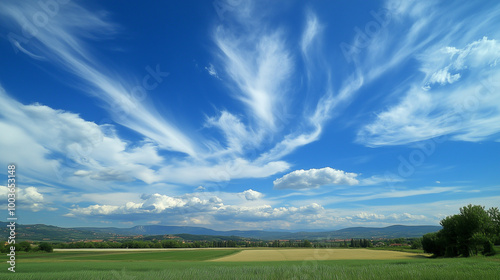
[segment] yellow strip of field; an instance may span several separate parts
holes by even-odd
[[[264,249],[260,250],[243,250],[239,253],[212,260],[211,261],[248,262],[249,261],[293,261],[334,260],[384,260],[421,258],[428,255],[403,252],[389,251],[362,249],[272,249],[274,250]]]

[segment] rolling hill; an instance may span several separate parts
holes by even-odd
[[[314,232],[293,232],[253,230],[247,231],[236,230],[226,231],[218,231],[201,227],[152,225],[136,226],[129,228],[122,228],[108,227],[104,228],[96,227],[87,227],[65,228],[54,226],[41,224],[29,225],[19,225],[18,223],[16,230],[18,240],[44,241],[70,241],[104,239],[113,239],[119,237],[144,235],[142,236],[155,235],[176,235],[180,234],[197,235],[222,236],[235,236],[249,238],[266,240],[283,239],[307,239],[311,240],[320,239],[375,238],[380,238],[419,237],[426,233],[433,232],[440,230],[441,226],[415,226],[395,225],[381,228],[369,227],[352,227],[334,231]],[[0,236],[8,237],[8,229],[5,222],[0,222]]]

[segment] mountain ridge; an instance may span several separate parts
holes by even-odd
[[[112,238],[127,236],[168,235],[182,234],[201,235],[234,236],[266,240],[283,239],[297,240],[308,239],[312,240],[317,239],[339,239],[362,238],[405,238],[420,237],[424,234],[440,230],[441,226],[423,225],[412,226],[404,225],[393,225],[385,227],[351,227],[338,230],[309,232],[309,231],[294,232],[278,231],[256,230],[239,230],[219,231],[202,227],[184,226],[144,225],[136,226],[128,228],[104,227],[80,227],[66,228],[42,224],[26,225],[18,224],[16,231],[19,239],[37,241],[45,240],[60,241],[90,240]],[[7,222],[0,222],[0,236],[7,236]]]

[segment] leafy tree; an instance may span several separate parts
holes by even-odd
[[[371,247],[369,248],[373,247],[372,241],[371,240],[367,240],[367,247]]]
[[[468,205],[468,206],[461,208],[459,217],[461,217],[458,232],[459,252],[464,256],[469,256],[477,253],[477,244],[473,237],[476,234],[480,234],[485,235],[491,233],[491,219],[488,214],[482,206],[476,206]]]
[[[490,208],[487,212],[490,218],[491,218],[490,225],[491,230],[493,237],[493,243],[497,245],[500,245],[500,212],[498,208],[494,207],[495,208]]]
[[[38,249],[44,251],[49,252],[53,252],[53,248],[52,244],[45,242],[43,242],[39,244]]]
[[[8,247],[4,245],[5,241],[0,240],[0,253],[7,253],[8,251]]]
[[[424,235],[422,239],[422,245],[424,252],[433,254],[436,256],[443,256],[445,251],[445,249],[441,240],[440,232],[436,232],[434,233],[429,233]]]
[[[303,245],[303,247],[312,247],[312,245],[310,241],[306,240],[304,240]]]
[[[469,205],[459,209],[461,213],[444,218],[440,223],[443,228],[438,232],[424,235],[422,239],[422,244],[424,251],[432,253],[436,256],[454,257],[460,255],[466,257],[479,254],[494,254],[493,242],[499,239],[500,231],[500,216],[498,208],[491,208],[487,212],[483,206],[474,205]]]
[[[493,244],[489,239],[483,246],[484,246],[484,248],[482,252],[483,255],[488,256],[492,256],[496,254],[496,251]]]
[[[398,239],[394,239],[393,242],[394,243],[401,244],[406,243],[406,239],[404,238],[396,238]]]
[[[422,247],[422,239],[420,238],[418,238],[414,240],[411,243],[411,249],[421,249]]]
[[[29,252],[31,249],[31,245],[30,243],[26,241],[23,241],[19,243],[17,249],[27,252]]]
[[[458,214],[453,216],[449,216],[443,219],[440,224],[444,228],[438,232],[436,242],[441,243],[435,246],[436,250],[439,248],[438,252],[431,252],[438,256],[442,256],[453,257],[459,255],[459,243],[458,239],[459,235],[459,230],[462,225],[461,217]]]

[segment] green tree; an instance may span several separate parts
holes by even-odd
[[[489,239],[483,246],[484,250],[483,248],[482,254],[486,256],[492,256],[496,254],[496,251],[493,244]]]
[[[500,245],[500,212],[498,208],[494,207],[495,208],[490,208],[487,212],[491,220],[490,223],[490,227],[491,233],[493,236],[492,240],[494,244],[499,245]]]
[[[436,256],[443,256],[445,251],[444,244],[441,239],[440,232],[435,232],[433,233],[429,233],[424,235],[422,239],[422,245],[424,252],[433,254]]]
[[[303,245],[303,247],[312,247],[312,245],[310,241],[306,240],[304,240]]]
[[[39,244],[38,249],[42,251],[51,252],[53,252],[53,248],[52,244],[45,242],[43,242]]]
[[[22,251],[29,252],[31,249],[31,245],[30,243],[26,241],[23,241],[19,243],[17,249],[21,250]]]
[[[411,249],[421,249],[422,247],[422,239],[420,238],[418,238],[414,240],[411,243]]]
[[[440,223],[443,228],[437,233],[423,235],[422,244],[424,251],[432,253],[436,256],[454,257],[460,255],[466,257],[480,253],[485,254],[491,254],[492,243],[498,238],[500,232],[499,213],[498,208],[491,208],[487,212],[483,206],[474,205],[469,205],[459,209],[461,213],[444,218]]]
[[[491,229],[489,228],[491,224],[491,218],[482,206],[473,205],[469,205],[460,209],[459,219],[458,238],[458,247],[460,254],[466,257],[477,253],[477,244],[473,238],[473,235],[477,233],[485,235],[491,233]]]
[[[0,252],[3,253],[7,253],[8,251],[8,247],[4,245],[5,243],[5,241],[0,240]]]

